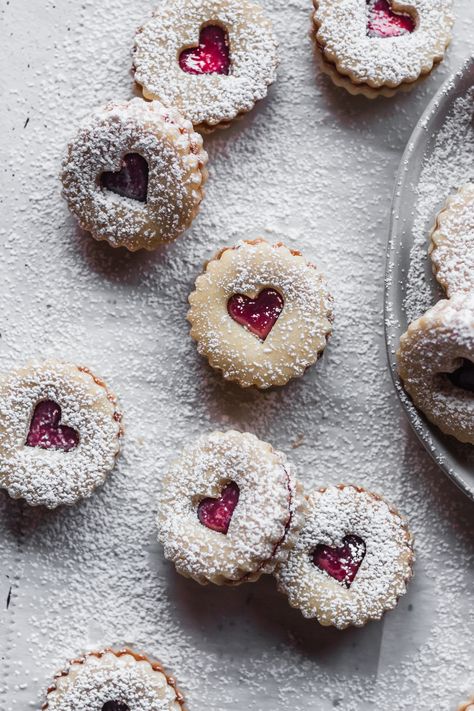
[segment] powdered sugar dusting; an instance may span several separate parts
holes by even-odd
[[[323,625],[333,625],[343,630],[349,625],[362,626],[370,619],[379,619],[385,611],[394,607],[405,590],[412,573],[413,555],[411,549],[411,537],[405,524],[397,514],[382,500],[369,493],[350,486],[341,486],[311,493],[308,498],[309,509],[304,526],[287,562],[279,567],[276,574],[281,590],[288,595],[290,604],[300,610],[306,618],[316,617]],[[345,587],[315,566],[311,556],[319,544],[333,546],[340,545],[346,535],[355,535],[365,543],[365,555],[355,578],[350,587]]]
[[[474,293],[465,294],[459,293],[454,295],[451,299],[440,301],[417,320],[411,323],[406,333],[402,336],[397,357],[400,373],[405,387],[415,403],[442,431],[452,435],[463,442],[474,444],[474,399],[470,391],[454,386],[446,375],[455,371],[460,365],[463,359],[474,363]]]
[[[474,133],[472,119],[474,112],[474,88],[470,88],[466,95],[457,99],[448,118],[436,137],[434,148],[426,158],[416,190],[418,197],[413,225],[413,242],[407,279],[405,306],[409,321],[414,320],[432,305],[436,297],[432,287],[432,280],[426,280],[428,258],[429,232],[433,225],[433,218],[450,195],[472,179],[474,175]]]
[[[314,19],[317,29],[317,38],[326,59],[336,65],[339,72],[350,77],[355,84],[366,84],[371,88],[392,87],[416,81],[421,75],[430,72],[434,63],[440,61],[450,40],[453,21],[452,0],[412,0],[408,3],[396,3],[397,8],[409,11],[416,21],[416,31],[393,37],[372,37],[368,35],[369,9],[366,0],[314,0],[315,10]]]
[[[284,48],[279,78],[266,99],[238,124],[205,140],[212,171],[201,213],[185,237],[154,253],[131,255],[98,243],[77,230],[61,196],[57,177],[66,144],[79,121],[94,107],[131,98],[130,53],[135,30],[157,5],[157,0],[135,3],[113,0],[52,3],[40,0],[0,6],[5,48],[12,69],[3,73],[2,144],[9,150],[2,165],[0,368],[4,371],[36,354],[87,363],[118,393],[127,424],[124,451],[113,474],[91,499],[71,509],[32,510],[0,493],[0,654],[0,707],[6,711],[37,709],[55,671],[82,651],[127,643],[158,658],[178,680],[190,711],[284,710],[305,711],[312,705],[323,711],[384,709],[391,698],[405,711],[418,707],[449,711],[472,694],[472,577],[469,565],[473,535],[472,507],[433,464],[405,423],[387,369],[382,330],[385,248],[394,175],[413,126],[436,87],[472,48],[474,11],[472,0],[457,0],[456,40],[444,63],[415,92],[371,105],[334,88],[318,71],[311,52],[309,7],[298,0],[269,0],[264,4]],[[306,488],[351,480],[380,493],[406,514],[417,541],[417,571],[406,596],[382,621],[342,633],[307,621],[289,606],[270,577],[232,589],[199,586],[178,576],[156,540],[155,503],[162,477],[185,444],[207,431],[232,428],[250,431],[289,454]],[[186,300],[204,263],[221,246],[260,235],[300,250],[326,274],[335,298],[335,331],[321,362],[303,377],[276,391],[241,390],[208,369],[189,337]]]
[[[158,513],[159,540],[163,543],[166,557],[174,562],[179,572],[204,584],[208,582],[236,584],[257,579],[264,572],[271,573],[278,563],[286,559],[290,547],[301,526],[303,505],[286,457],[252,435],[230,431],[226,433],[216,432],[203,436],[194,444],[189,446],[164,478]],[[217,498],[228,483],[236,484],[240,492],[238,504],[226,535],[204,527],[197,514],[198,504],[207,497]]]
[[[142,86],[145,98],[157,98],[168,106],[177,106],[194,124],[212,127],[225,123],[252,109],[255,103],[266,96],[269,85],[275,80],[277,63],[277,45],[270,21],[266,17],[261,6],[248,0],[172,0],[159,7],[154,14],[137,32],[134,53],[134,70],[136,81]],[[228,75],[215,73],[203,77],[183,72],[177,60],[182,50],[199,45],[200,30],[209,23],[223,27],[228,34],[230,47],[230,67]]]
[[[207,177],[207,153],[202,149],[202,137],[193,131],[192,124],[184,119],[175,108],[167,109],[157,102],[146,102],[137,98],[125,104],[110,104],[96,111],[80,129],[69,146],[62,170],[63,193],[71,210],[83,228],[90,231],[94,238],[107,241],[114,247],[125,247],[132,251],[139,249],[156,249],[161,243],[173,240],[189,226],[197,213],[204,194],[203,187]],[[124,156],[136,153],[148,162],[148,180],[146,204],[101,188],[101,174],[117,171],[121,168]]]
[[[191,336],[197,343],[198,351],[209,359],[210,365],[222,371],[224,378],[236,381],[245,388],[254,385],[260,388],[267,388],[273,385],[284,385],[290,378],[301,376],[309,366],[314,364],[323,352],[332,330],[332,300],[325,279],[316,267],[308,263],[299,252],[292,251],[280,243],[271,245],[263,239],[238,243],[235,247],[225,249],[207,263],[204,273],[196,281],[196,288],[189,298],[191,306],[188,316],[191,326]],[[276,289],[283,299],[283,309],[269,335],[262,341],[231,318],[228,312],[229,299],[238,294],[257,296],[266,286]]]
[[[107,708],[130,709],[134,711],[182,711],[181,695],[168,680],[162,669],[157,665],[153,665],[146,659],[124,652],[114,652],[107,650],[96,654],[92,654],[71,663],[67,670],[58,675],[48,694],[45,708],[51,711],[94,711]]]
[[[458,189],[456,194],[448,198],[446,205],[437,218],[436,224],[431,235],[430,254],[437,280],[446,289],[448,297],[459,291],[464,292],[474,291],[474,183],[470,183]]]

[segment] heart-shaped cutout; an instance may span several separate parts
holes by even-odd
[[[354,580],[365,556],[366,550],[365,542],[359,537],[355,535],[345,536],[340,547],[331,547],[327,545],[319,544],[313,552],[312,557],[314,565],[342,584],[349,588]]]
[[[467,359],[463,359],[462,366],[453,372],[448,374],[448,377],[452,384],[459,388],[472,392],[474,392],[474,363]]]
[[[179,63],[180,67],[184,72],[195,75],[214,74],[228,75],[231,66],[228,34],[222,27],[215,25],[207,25],[200,30],[199,46],[186,49],[182,51],[179,57]]]
[[[410,15],[406,13],[400,13],[394,12],[388,0],[367,0],[367,9],[368,13],[367,22],[367,35],[370,37],[377,37],[381,38],[396,37],[413,32],[416,27],[415,19]]]
[[[249,330],[253,334],[263,341],[267,338],[269,334],[282,312],[284,305],[283,297],[274,289],[270,288],[266,288],[254,299],[242,294],[235,294],[229,299],[227,304],[228,312],[232,319]]]
[[[146,160],[140,154],[134,153],[129,153],[124,156],[122,163],[122,167],[118,172],[107,171],[102,174],[100,179],[102,187],[123,197],[126,197],[144,203],[147,201],[149,168]]]
[[[102,707],[102,711],[130,711],[129,706],[124,702],[115,700],[111,700],[104,703]]]
[[[44,449],[59,449],[67,452],[77,447],[79,440],[79,433],[71,427],[60,425],[61,417],[61,407],[55,402],[50,400],[46,400],[38,403],[35,408],[31,421],[26,443],[30,447],[38,447]]]
[[[235,509],[239,501],[240,491],[238,485],[234,482],[232,482],[223,489],[218,499],[208,498],[201,501],[198,507],[198,516],[200,523],[212,530],[220,533],[227,534],[230,523]]]

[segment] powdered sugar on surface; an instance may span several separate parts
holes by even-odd
[[[177,678],[191,711],[308,709],[385,710],[396,699],[397,709],[432,708],[451,711],[472,693],[472,606],[472,507],[434,465],[410,432],[393,391],[384,352],[382,315],[385,251],[393,180],[400,156],[420,113],[440,83],[471,49],[474,8],[469,0],[454,3],[459,20],[447,61],[415,92],[372,104],[336,89],[317,71],[309,37],[311,7],[300,0],[266,0],[283,48],[279,79],[264,102],[235,127],[207,138],[211,174],[202,211],[188,234],[154,254],[125,255],[78,232],[62,201],[57,177],[66,142],[90,110],[111,100],[127,100],[133,94],[129,52],[136,27],[149,16],[155,4],[146,0],[131,4],[120,0],[19,3],[0,4],[3,64],[11,69],[2,74],[1,202],[0,364],[3,370],[34,355],[86,362],[121,397],[127,432],[118,469],[87,503],[51,513],[33,510],[0,494],[0,651],[0,708],[10,711],[36,708],[54,672],[81,651],[126,642],[158,657]],[[417,561],[415,577],[400,605],[380,623],[342,633],[320,627],[291,610],[270,579],[234,590],[206,588],[182,579],[164,559],[154,531],[155,499],[163,472],[187,440],[209,430],[233,427],[251,431],[290,455],[306,487],[351,480],[383,495],[405,514],[416,537]],[[242,391],[208,370],[188,335],[187,297],[203,264],[220,246],[261,235],[299,249],[326,274],[335,298],[334,336],[319,366],[279,391]]]

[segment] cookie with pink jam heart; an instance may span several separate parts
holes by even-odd
[[[280,243],[273,245],[261,239],[251,241],[242,241],[234,247],[224,249],[208,262],[203,273],[196,281],[195,290],[189,297],[191,307],[187,315],[191,325],[191,336],[197,343],[199,353],[207,358],[211,366],[221,371],[224,378],[238,382],[243,387],[255,386],[262,389],[285,384],[291,379],[302,375],[309,366],[315,363],[323,352],[332,330],[332,300],[324,278],[315,266],[305,260],[301,254]]]
[[[201,436],[197,441],[186,448],[164,477],[158,508],[158,537],[164,548],[165,557],[173,562],[178,572],[203,584],[209,583],[234,585],[255,581],[263,574],[273,572],[276,565],[286,559],[302,523],[305,504],[300,485],[296,481],[286,456],[251,434],[228,431]]]
[[[257,101],[265,98],[269,85],[275,80],[277,64],[277,42],[270,23],[260,6],[248,0],[169,0],[156,10],[152,18],[137,30],[134,52],[134,70],[136,82],[141,86],[145,98],[158,100],[168,106],[176,106],[199,130],[206,131],[229,126],[232,121],[251,110]]]
[[[453,20],[453,0],[334,0],[313,0],[315,8],[314,19],[316,44],[321,57],[321,68],[335,83],[353,94],[362,94],[369,98],[380,96],[393,96],[398,89],[409,89],[420,79],[430,73],[434,65],[442,60],[451,39]]]
[[[103,382],[84,367],[53,361],[32,363],[0,377],[0,484],[14,499],[21,498],[34,507],[40,505],[53,509],[60,505],[72,505],[80,499],[89,497],[104,480],[115,464],[123,432],[116,399]]]
[[[160,664],[129,649],[119,650],[105,649],[98,652],[91,652],[70,662],[67,668],[56,675],[53,684],[49,687],[43,707],[44,711],[184,711],[184,698],[177,688],[175,680],[168,676]]]
[[[172,241],[190,226],[197,214],[204,195],[204,185],[207,179],[207,154],[203,148],[202,137],[193,130],[192,124],[173,108],[168,109],[156,102],[147,102],[137,98],[123,104],[110,104],[94,113],[80,129],[70,144],[62,171],[63,194],[71,211],[83,229],[88,230],[96,240],[105,240],[113,247],[124,247],[131,251],[156,249],[160,244]]]
[[[278,566],[275,574],[280,590],[287,595],[290,605],[300,610],[306,618],[316,618],[320,624],[343,629],[351,625],[362,626],[370,620],[380,619],[384,612],[394,608],[412,576],[414,557],[412,537],[405,522],[397,512],[379,496],[352,485],[338,485],[313,491],[308,497],[306,520],[286,562]]]

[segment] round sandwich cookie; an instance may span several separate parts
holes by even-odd
[[[134,53],[134,66],[135,78],[147,99],[156,99],[168,106],[175,106],[200,130],[206,131],[229,126],[232,121],[251,110],[257,101],[265,98],[269,85],[275,80],[278,61],[276,40],[271,23],[259,5],[247,0],[169,0],[157,9],[152,18],[137,30]]]
[[[420,318],[410,324],[406,333],[402,335],[397,355],[398,371],[405,389],[417,407],[443,432],[454,437],[462,442],[474,444],[474,292],[469,294],[455,294],[451,299],[440,301]]]
[[[207,154],[203,148],[202,138],[175,108],[166,108],[157,102],[148,102],[138,98],[124,104],[111,103],[94,113],[79,130],[69,146],[62,172],[63,194],[73,215],[77,218],[81,227],[98,240],[105,240],[113,247],[124,247],[131,251],[156,249],[160,244],[172,241],[190,226],[197,214],[204,195],[204,185],[207,179]]]
[[[71,661],[67,669],[57,674],[52,685],[47,692],[46,701],[43,706],[43,711],[119,711],[184,711],[184,700],[173,678],[167,676],[161,665],[128,649],[117,651],[107,649],[102,651],[89,653],[78,659]]]
[[[411,535],[406,524],[399,514],[379,496],[352,485],[339,485],[317,490],[308,495],[308,509],[305,522],[287,561],[278,567],[275,574],[281,591],[288,596],[290,605],[300,610],[306,618],[315,618],[320,624],[344,629],[349,626],[363,626],[370,620],[379,620],[384,612],[395,607],[400,596],[405,593],[407,584],[411,577],[414,558]]]
[[[204,272],[196,279],[195,290],[188,298],[191,306],[187,317],[191,325],[191,336],[197,343],[198,352],[208,359],[211,366],[220,371],[225,379],[238,382],[241,387],[255,386],[262,389],[286,384],[290,379],[301,376],[322,355],[332,330],[332,300],[324,276],[298,252],[280,243],[272,245],[261,239],[253,241],[243,241],[232,247],[223,249],[206,264]]]
[[[406,89],[431,72],[433,66],[442,60],[451,38],[451,31],[454,19],[452,0],[350,0],[313,0],[315,8],[314,19],[316,44],[321,56],[321,68],[335,83],[353,94],[362,94],[369,98],[380,96],[393,96],[399,88]]]
[[[120,439],[123,433],[120,413],[117,408],[117,400],[104,383],[85,367],[53,361],[33,363],[12,371],[0,378],[0,486],[6,490],[13,499],[21,498],[33,506],[42,505],[52,509],[62,504],[70,505],[90,496],[113,468],[120,448]]]
[[[458,292],[470,293],[474,291],[474,183],[470,183],[463,186],[453,195],[449,197],[444,207],[438,215],[433,229],[431,233],[430,254],[435,276],[449,297]]]
[[[158,511],[158,537],[164,548],[165,557],[173,562],[178,572],[203,584],[207,583],[236,585],[257,580],[263,573],[272,573],[276,565],[286,559],[301,525],[305,503],[286,456],[251,434],[232,431],[206,434],[186,448],[164,477]]]

